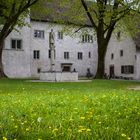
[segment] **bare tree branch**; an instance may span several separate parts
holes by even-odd
[[[88,17],[91,23],[95,30],[97,30],[97,26],[94,21],[89,11],[88,12],[88,8],[84,0],[81,0],[81,2],[83,6]]]

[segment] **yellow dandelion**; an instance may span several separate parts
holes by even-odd
[[[70,117],[70,121],[73,121],[72,117],[71,119]]]
[[[80,117],[81,120],[84,120],[86,118],[84,117]]]
[[[81,128],[82,132],[83,131],[87,130],[85,128]]]
[[[81,129],[77,131],[80,133],[83,131]]]
[[[18,128],[18,126],[15,126],[15,128]]]
[[[7,140],[7,138],[5,137],[3,137],[3,140]]]
[[[29,128],[26,128],[26,131],[29,131]]]
[[[91,132],[91,129],[87,128],[89,129],[86,129],[87,132]]]
[[[54,132],[58,131],[58,129],[56,128],[51,131]]]
[[[126,137],[126,134],[121,134],[122,137]]]
[[[24,121],[24,123],[27,123],[27,121]]]

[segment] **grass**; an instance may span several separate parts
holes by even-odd
[[[85,83],[36,83],[26,82],[26,80],[10,80],[4,79],[0,81],[0,139],[7,140],[75,140],[140,140],[140,91],[128,90],[128,87],[140,85],[140,83],[135,82],[123,81],[99,80],[94,80],[93,82]]]

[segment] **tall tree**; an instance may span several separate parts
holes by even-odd
[[[86,29],[87,25],[91,25],[95,32],[92,34],[96,35],[97,39],[98,49],[98,67],[96,77],[98,78],[102,78],[104,74],[104,67],[105,63],[104,61],[108,44],[114,31],[118,27],[122,29],[126,32],[129,32],[129,34],[134,35],[137,31],[138,33],[138,25],[140,22],[140,0],[64,0],[53,0],[50,2],[56,3],[57,10],[53,11],[53,8],[52,11],[53,15],[57,15],[55,20],[59,23],[65,23],[66,25],[69,23],[73,23],[76,25],[80,25],[81,27],[76,30],[76,32]],[[68,26],[68,34],[70,29]]]
[[[8,35],[12,32],[16,25],[19,26],[24,26],[25,24],[24,16],[26,18],[29,13],[29,8],[36,4],[39,0],[0,0],[0,77],[4,76],[5,75],[3,69],[2,58],[2,54],[4,45],[4,41]]]
[[[105,63],[104,61],[106,53],[107,47],[113,32],[117,25],[118,24],[122,21],[124,20],[123,24],[125,25],[130,32],[132,32],[132,27],[130,26],[133,26],[133,29],[138,27],[138,20],[140,16],[140,0],[90,0],[95,2],[93,3],[95,4],[87,4],[86,0],[80,0],[83,7],[95,31],[97,36],[98,52],[98,67],[96,76],[99,78],[102,78],[104,74],[104,67]],[[133,19],[132,21],[132,17],[135,17],[134,21]],[[131,24],[130,23],[129,21],[131,21]],[[127,20],[127,22],[124,21]],[[133,25],[132,23],[133,21]]]

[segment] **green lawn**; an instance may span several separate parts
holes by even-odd
[[[128,90],[128,87],[140,85],[140,83],[132,82],[121,81],[101,80],[94,80],[93,82],[85,83],[36,83],[26,82],[26,80],[0,80],[0,139],[7,140],[52,140],[50,139],[57,140],[140,140],[140,91]]]

